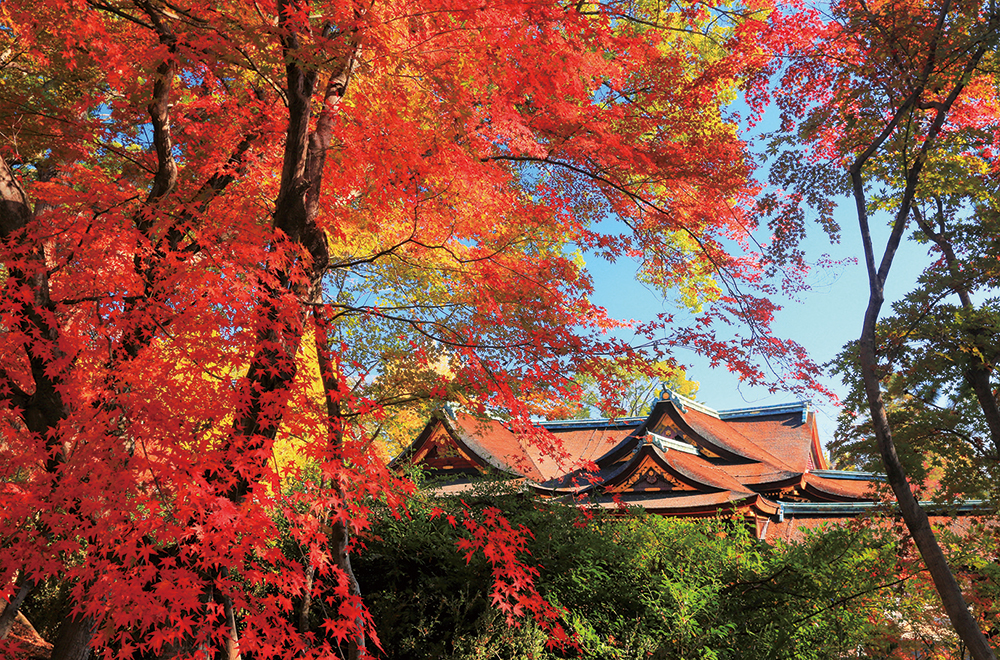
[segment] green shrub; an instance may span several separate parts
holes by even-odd
[[[562,624],[576,635],[577,649],[545,650],[545,634],[529,621],[514,629],[490,605],[492,568],[481,552],[467,560],[456,546],[467,533],[460,523],[464,504],[446,497],[414,504],[409,520],[380,516],[354,564],[385,648],[392,658],[540,658],[563,657],[640,659],[749,658],[838,659],[886,636],[885,614],[899,596],[881,587],[895,580],[897,544],[866,528],[832,528],[793,545],[770,546],[753,538],[751,526],[738,519],[672,519],[632,512],[626,515],[594,514],[590,520],[577,508],[503,492],[489,492],[465,499],[473,510],[497,506],[514,526],[524,524],[534,535],[522,560],[538,570],[537,589],[549,602],[566,610]]]

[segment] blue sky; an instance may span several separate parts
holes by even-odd
[[[777,336],[794,340],[805,347],[814,361],[821,364],[831,360],[845,344],[859,336],[868,299],[868,286],[863,263],[861,242],[852,200],[844,198],[836,215],[841,225],[841,243],[832,246],[818,226],[812,226],[805,244],[807,258],[813,262],[826,252],[839,261],[855,257],[856,263],[829,269],[814,268],[809,277],[810,290],[801,294],[800,301],[774,300],[784,308],[778,314],[773,328]],[[654,289],[635,280],[636,263],[625,258],[612,264],[588,258],[588,267],[593,275],[596,289],[594,301],[607,309],[612,316],[640,321],[653,318],[660,312],[677,312],[676,308],[661,298]],[[796,395],[787,392],[769,393],[766,388],[747,386],[723,367],[710,369],[706,360],[685,349],[676,353],[679,362],[688,366],[688,378],[701,382],[697,399],[710,407],[721,410],[759,405],[773,405],[797,401]],[[916,278],[929,260],[926,247],[905,241],[896,257],[887,285],[887,304],[883,308],[883,315],[891,310],[889,304],[912,288]],[[832,439],[839,409],[818,394],[812,401],[816,408],[821,440],[825,443]],[[888,233],[887,220],[872,223],[877,255]],[[827,377],[822,382],[841,396],[847,389],[837,380]]]
[[[832,244],[818,225],[810,224],[803,247],[808,261],[815,264],[826,253],[834,260],[846,262],[841,266],[825,269],[815,267],[808,278],[810,290],[800,294],[798,301],[779,299],[773,301],[782,307],[772,328],[777,337],[795,341],[804,347],[815,362],[822,365],[835,357],[846,343],[859,337],[868,300],[868,285],[863,260],[863,251],[853,199],[846,196],[839,201],[836,217],[841,229],[840,243]],[[682,318],[675,306],[662,300],[656,291],[635,280],[636,263],[624,258],[612,265],[595,258],[587,259],[596,287],[594,302],[606,308],[612,316],[621,319],[649,320],[662,312],[674,313],[676,321]],[[717,410],[788,403],[799,400],[795,394],[779,391],[771,394],[765,387],[749,387],[723,367],[711,369],[707,360],[688,350],[678,350],[675,354],[679,363],[686,366],[688,378],[700,382],[699,401]],[[914,287],[916,279],[930,260],[926,246],[905,239],[897,253],[886,284],[886,300],[881,316],[891,312],[891,305]],[[821,440],[825,444],[833,438],[840,408],[818,393],[811,401],[816,409]],[[749,141],[750,149],[760,156],[764,141],[761,135],[777,129],[780,123],[772,107],[751,131],[744,124],[741,128],[742,138]],[[871,218],[874,247],[877,261],[881,259],[891,217],[884,215]],[[838,396],[844,396],[848,389],[837,379],[826,377],[821,381]],[[741,99],[728,108],[736,118],[749,116],[749,109]],[[765,164],[754,174],[759,180],[767,181]],[[770,239],[765,229],[754,236],[762,244]]]

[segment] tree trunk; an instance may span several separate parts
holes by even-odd
[[[303,596],[299,612],[297,624],[299,632],[303,634],[309,631],[310,625],[310,615],[312,604],[312,591],[315,580],[316,566],[310,561],[305,573],[305,582],[303,590]]]
[[[337,521],[332,525],[331,544],[335,553],[336,566],[344,572],[349,582],[348,588],[350,596],[361,598],[360,586],[353,571],[348,550],[349,533],[342,521]],[[365,622],[360,616],[353,621],[356,633],[349,641],[348,654],[348,660],[358,660],[367,656],[366,648]]]
[[[239,637],[232,600],[229,596],[225,596],[223,604],[228,636],[225,644],[223,660],[241,660],[239,648]]]
[[[951,623],[975,660],[996,660],[994,653],[969,609],[926,516],[912,492],[905,471],[898,458],[882,395],[878,368],[876,327],[884,297],[884,284],[906,225],[922,163],[920,158],[907,173],[907,183],[881,263],[876,269],[861,168],[864,162],[859,158],[851,169],[852,185],[865,253],[869,284],[869,301],[859,342],[861,372],[873,428],[886,472],[887,480],[896,496],[901,515],[931,576]]]
[[[345,419],[344,421],[341,402],[346,394],[342,385],[339,368],[331,358],[329,334],[329,324],[322,302],[321,290],[317,288],[312,292],[315,326],[315,340],[319,368],[324,390],[327,413],[327,419],[332,447],[336,453],[341,453],[343,449]],[[352,568],[349,552],[349,533],[342,519],[336,518],[331,526],[330,543],[335,554],[336,565],[345,575],[349,582],[349,596],[361,597],[360,587]],[[365,621],[359,617],[354,622],[356,635],[349,641],[348,660],[357,660],[366,656],[366,644]]]
[[[931,527],[927,516],[913,495],[904,470],[897,455],[874,367],[874,338],[863,337],[861,353],[862,371],[872,422],[888,481],[896,497],[903,519],[932,578],[946,612],[957,633],[966,644],[973,658],[977,660],[995,660],[995,656],[977,622],[970,612],[964,598]]]
[[[28,596],[35,586],[33,581],[22,576],[21,584],[19,589],[13,600],[7,603],[0,617],[0,640],[7,638],[19,613],[19,609],[26,597]]]
[[[88,617],[71,616],[64,620],[52,651],[51,660],[89,660],[91,653],[90,643],[94,632],[93,621]]]

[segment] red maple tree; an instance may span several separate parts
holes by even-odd
[[[759,360],[788,359],[789,369],[809,376],[815,369],[793,345],[773,340],[767,328],[773,308],[761,255],[730,252],[750,241],[751,161],[721,107],[763,59],[756,5],[524,2],[388,2],[116,0],[13,1],[0,5],[0,129],[5,137],[0,160],[0,489],[0,585],[9,602],[0,618],[0,634],[36,585],[53,578],[71,586],[73,610],[54,646],[54,658],[72,658],[90,645],[111,658],[210,651],[218,657],[328,657],[341,642],[362,654],[370,625],[350,568],[350,535],[364,529],[367,507],[378,498],[396,507],[407,488],[388,474],[371,441],[388,407],[461,395],[481,407],[524,418],[526,391],[571,397],[573,373],[594,373],[608,386],[616,364],[663,358],[674,343],[687,343],[760,382],[767,379]],[[694,325],[674,328],[667,316],[643,329],[653,341],[644,353],[608,337],[617,323],[589,301],[590,280],[577,249],[608,258],[635,257],[658,287],[682,286],[697,315]],[[531,581],[516,575],[516,531],[494,521],[479,529],[513,546],[500,554],[499,603],[553,615],[536,600],[518,595]],[[751,339],[727,338],[714,328],[737,319],[750,322]],[[308,615],[317,595],[325,595],[326,622],[312,630]],[[285,533],[303,551],[296,557],[274,543]]]

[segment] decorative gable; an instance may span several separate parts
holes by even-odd
[[[481,462],[458,446],[456,442],[444,425],[438,422],[435,429],[416,447],[410,460],[413,464],[419,464],[432,471],[439,471],[483,472],[484,468]]]
[[[620,475],[616,478],[614,483],[607,486],[605,491],[613,493],[634,492],[646,493],[655,492],[694,492],[695,488],[681,481],[652,456],[647,454],[636,464],[629,471],[627,475]]]

